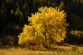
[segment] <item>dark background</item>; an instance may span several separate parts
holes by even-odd
[[[71,31],[74,30],[82,31],[83,32],[83,0],[4,0],[0,0],[0,43],[3,45],[18,45],[18,36],[21,31],[22,33],[22,29],[24,25],[25,24],[29,24],[28,20],[28,16],[31,16],[31,13],[34,13],[38,11],[38,8],[44,6],[42,7],[46,6],[51,7],[55,7],[57,6],[58,8],[61,3],[61,1],[63,1],[64,5],[62,10],[66,10],[65,11],[67,14],[67,18],[66,16],[67,21],[69,24],[69,25],[67,28],[66,40],[65,38],[64,42],[67,42],[71,44],[83,44],[83,33],[82,33],[80,37],[73,35],[70,34]]]

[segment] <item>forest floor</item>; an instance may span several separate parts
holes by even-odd
[[[83,55],[83,47],[75,46],[58,46],[54,49],[50,49],[38,50],[31,50],[27,48],[16,47],[12,47],[0,48],[0,55]],[[38,49],[39,49],[39,48],[38,47]]]

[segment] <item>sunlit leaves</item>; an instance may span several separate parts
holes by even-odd
[[[63,40],[65,40],[63,39],[67,36],[65,36],[66,32],[66,27],[67,25],[66,20],[65,16],[66,18],[66,13],[63,12],[65,11],[61,11],[57,8],[47,7],[42,7],[38,9],[39,11],[34,14],[33,13],[31,17],[28,17],[28,19],[30,22],[30,24],[29,25],[25,25],[23,29],[23,32],[19,34],[21,35],[17,36],[19,37],[19,44],[27,43],[26,44],[29,42],[31,43],[31,42],[34,38],[34,43],[37,44],[43,44],[43,42],[45,46],[49,46],[53,43],[60,42]]]
[[[81,38],[79,37],[83,37],[83,31],[75,30],[74,30],[70,32],[72,35],[76,35],[74,36]]]

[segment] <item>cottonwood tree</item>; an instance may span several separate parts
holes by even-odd
[[[37,10],[39,11],[34,14],[33,13],[31,17],[28,17],[29,22],[30,21],[29,25],[24,25],[23,32],[19,34],[21,35],[18,35],[19,38],[18,43],[21,45],[38,44],[37,45],[41,44],[45,47],[49,47],[52,46],[50,45],[54,43],[61,42],[63,40],[65,40],[63,39],[67,36],[65,36],[66,32],[66,26],[68,25],[66,21],[66,20],[65,16],[66,18],[66,13],[64,11],[60,11],[58,8],[46,7],[42,7]]]

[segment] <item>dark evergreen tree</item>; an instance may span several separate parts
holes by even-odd
[[[4,26],[5,26],[7,21],[6,17],[7,11],[4,5],[4,4],[3,2],[0,8],[0,30],[2,33]]]

